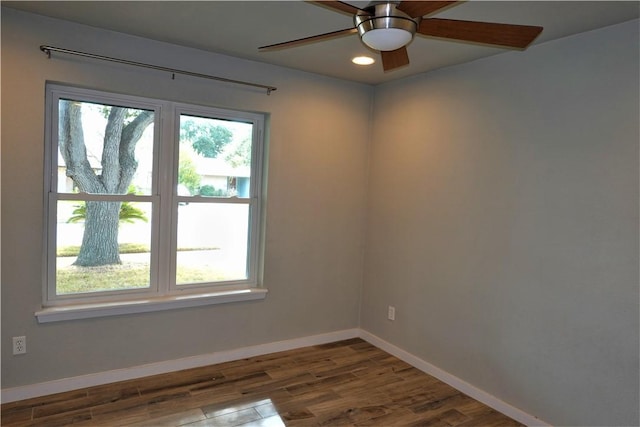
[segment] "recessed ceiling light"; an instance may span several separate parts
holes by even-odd
[[[359,65],[370,65],[374,63],[376,61],[372,58],[367,56],[357,56],[352,59],[352,63]]]

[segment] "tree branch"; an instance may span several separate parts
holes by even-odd
[[[59,106],[59,128],[58,143],[61,153],[66,165],[66,175],[72,179],[80,191],[91,193],[102,193],[103,189],[88,160],[83,131],[82,126],[82,118],[81,107],[79,103],[73,101],[61,100]]]
[[[120,181],[120,173],[119,150],[122,134],[124,122],[127,110],[125,108],[113,106],[110,111],[105,129],[103,145],[103,149],[101,162],[102,166],[101,180],[107,193],[116,194]]]
[[[120,173],[120,181],[118,185],[117,191],[122,194],[126,193],[129,186],[138,167],[138,163],[135,157],[135,148],[142,135],[148,126],[154,122],[154,111],[142,111],[136,118],[125,126],[122,131],[122,135],[120,141],[119,153]]]

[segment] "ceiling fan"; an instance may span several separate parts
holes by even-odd
[[[373,1],[362,10],[343,1],[310,1],[337,11],[353,15],[354,27],[346,29],[261,47],[259,51],[266,51],[297,46],[322,40],[358,33],[363,43],[381,54],[384,72],[410,64],[406,45],[411,42],[416,33],[427,36],[506,47],[524,49],[539,35],[543,28],[536,26],[518,25],[434,18],[428,17],[443,9],[462,3],[461,1]]]

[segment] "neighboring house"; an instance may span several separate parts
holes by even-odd
[[[207,185],[213,186],[217,190],[222,190],[231,196],[244,197],[249,197],[250,170],[250,166],[244,166],[234,167],[222,159],[216,158],[207,158],[199,156],[195,156],[193,160],[196,166],[196,170],[201,177],[201,187]]]

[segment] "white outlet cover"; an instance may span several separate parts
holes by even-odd
[[[395,307],[391,306],[389,306],[388,309],[388,319],[391,320],[395,320]]]
[[[14,355],[19,354],[25,354],[26,352],[26,337],[24,336],[20,336],[18,337],[13,337],[13,353]]]

